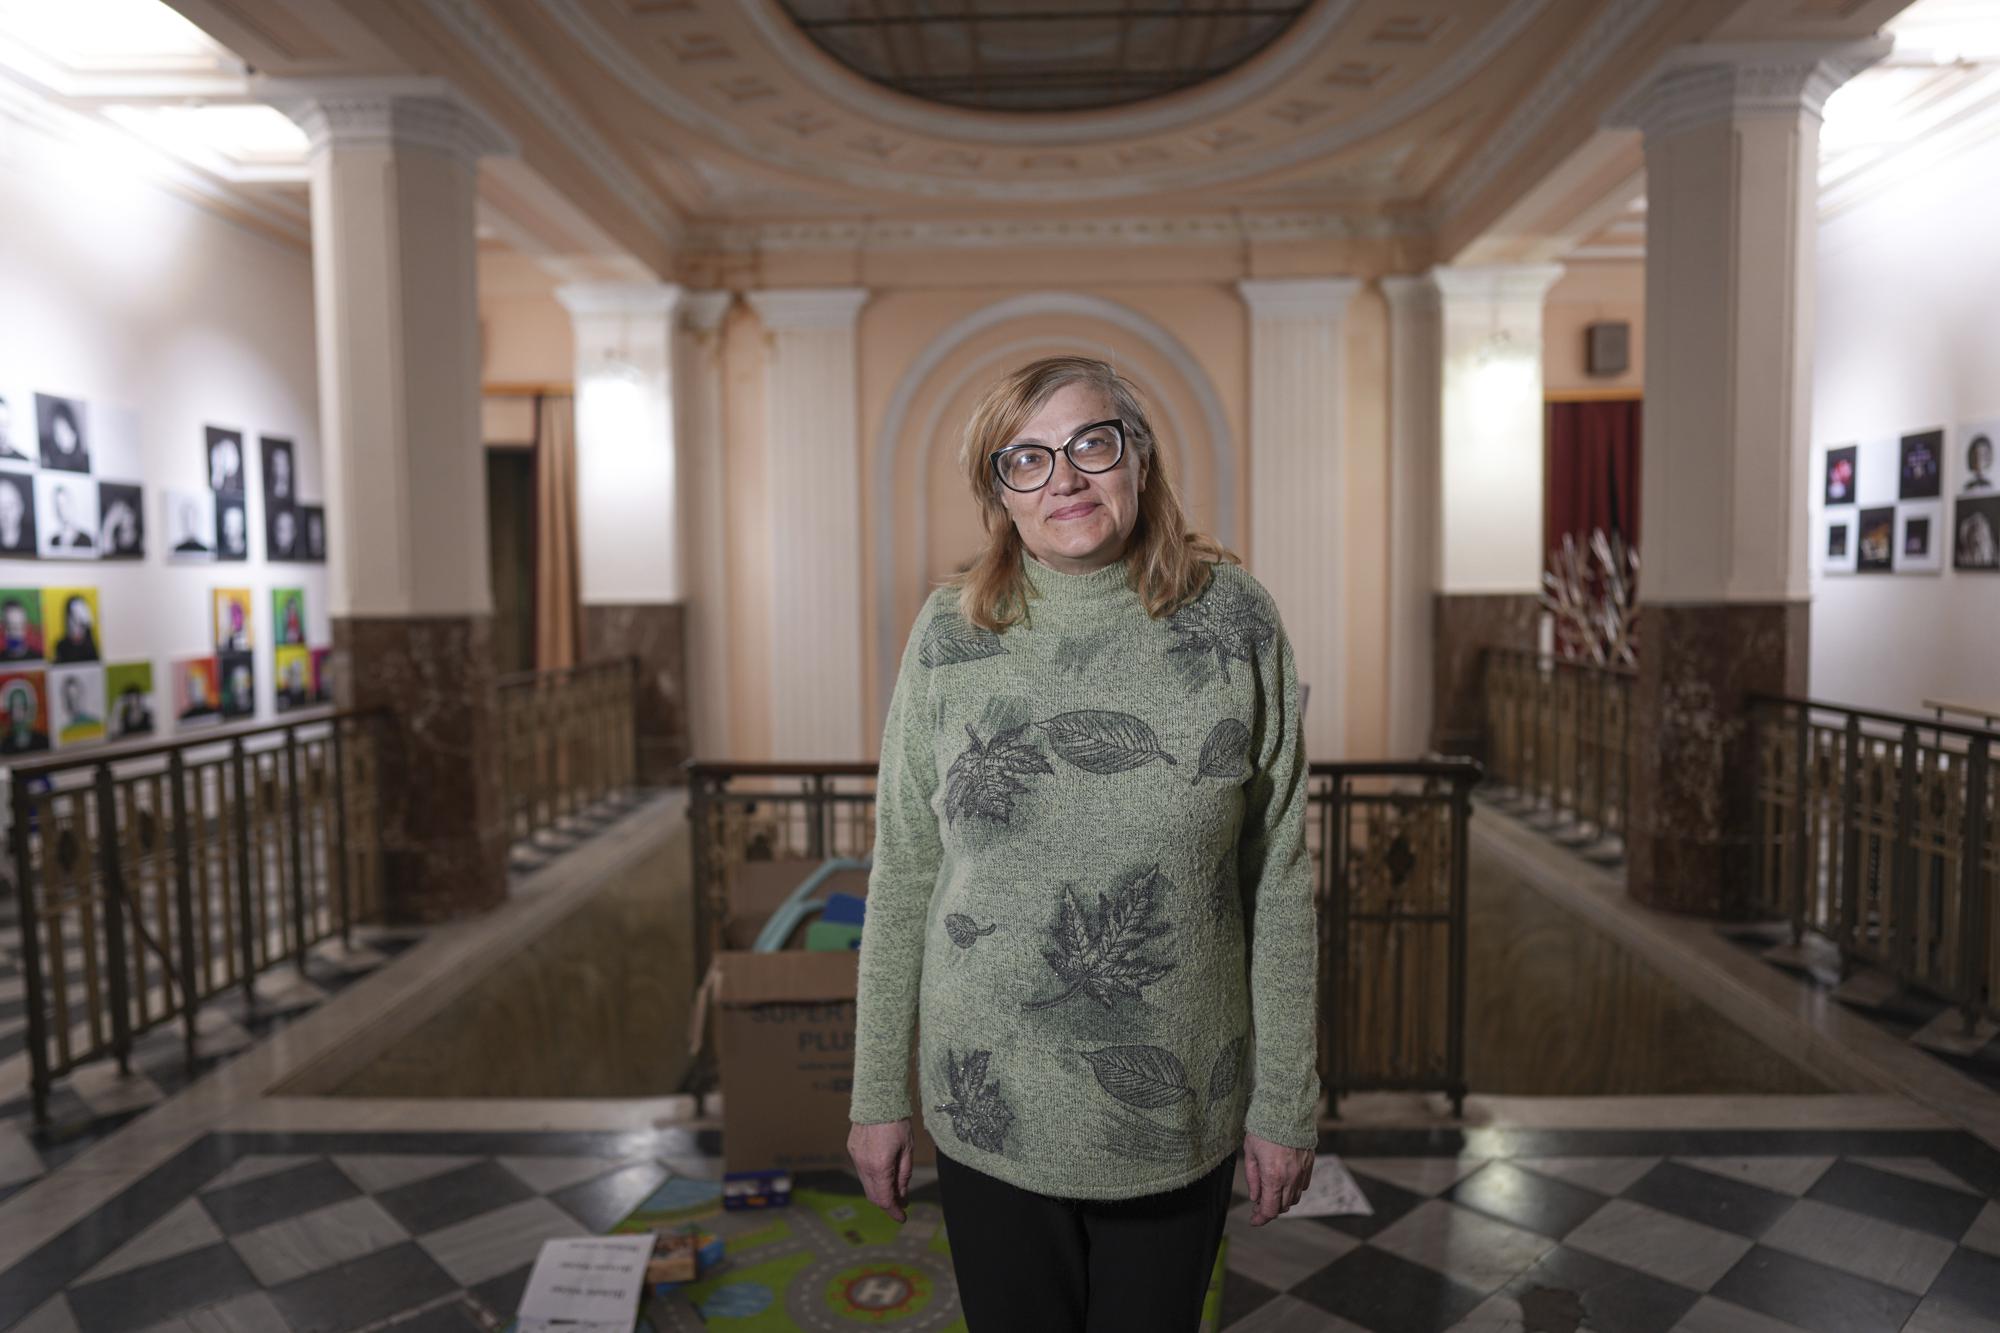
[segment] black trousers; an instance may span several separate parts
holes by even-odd
[[[1230,1201],[1235,1162],[1234,1154],[1205,1176],[1171,1191],[1119,1200],[1064,1199],[1028,1191],[956,1161],[941,1151],[937,1156],[939,1195],[968,1333],[1195,1333]]]

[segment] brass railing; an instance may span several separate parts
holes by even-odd
[[[636,779],[635,692],[636,658],[618,658],[556,671],[522,673],[503,677],[499,683],[499,705],[503,752],[503,788],[510,840],[526,840],[612,795],[634,787]]]
[[[1993,765],[1997,732],[1910,715],[1854,709],[1793,696],[1753,696],[1756,749],[1756,898],[1762,910],[1791,922],[1795,940],[1809,930],[1837,944],[1843,959],[1867,963],[1959,1007],[1967,1023],[2000,1011],[2000,785]]]
[[[1631,703],[1637,672],[1560,659],[1524,650],[1489,647],[1484,650],[1483,690],[1487,772],[1491,780],[1535,811],[1577,823],[1598,840],[1624,837],[1628,805]]]
[[[1464,1085],[1465,924],[1469,795],[1481,768],[1468,759],[1312,765],[1308,789],[1307,846],[1313,861],[1321,963],[1320,1063],[1331,1104],[1345,1093],[1373,1089],[1439,1090],[1462,1106]],[[697,978],[702,977],[722,944],[730,869],[748,861],[860,858],[873,850],[875,764],[689,762]],[[713,1073],[707,1061],[691,1075],[691,1086]]]
[[[197,1012],[202,1003],[236,986],[253,1005],[256,975],[287,958],[302,965],[308,949],[380,913],[381,879],[376,770],[381,713],[348,712],[64,759],[16,764],[11,771],[11,843],[33,1112],[45,1124],[52,1081],[91,1059],[113,1056],[127,1069],[134,1038],[167,1022],[181,1021],[188,1068],[196,1066]]]

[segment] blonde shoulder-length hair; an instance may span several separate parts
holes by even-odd
[[[1190,529],[1156,443],[1157,439],[1136,389],[1104,361],[1078,356],[1051,356],[1025,364],[994,384],[973,408],[962,437],[959,462],[979,509],[987,540],[978,558],[945,585],[957,587],[959,615],[984,628],[999,632],[1027,618],[1031,590],[1023,570],[1023,542],[1001,499],[1001,486],[990,460],[1056,392],[1068,385],[1082,384],[1102,392],[1124,427],[1128,453],[1121,466],[1136,462],[1140,469],[1139,512],[1124,554],[1128,582],[1155,619],[1170,614],[1206,589],[1213,561],[1241,564],[1237,556],[1206,535]]]

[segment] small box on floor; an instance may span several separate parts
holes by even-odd
[[[722,1196],[725,1209],[767,1208],[789,1204],[791,1200],[792,1180],[789,1172],[781,1170],[752,1170],[725,1173]]]
[[[711,1271],[723,1261],[725,1247],[723,1241],[712,1233],[690,1226],[685,1229],[657,1234],[654,1252],[646,1271],[646,1283],[656,1289],[667,1289],[697,1280]]]

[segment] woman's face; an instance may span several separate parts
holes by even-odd
[[[1129,441],[1119,464],[1107,472],[1092,474],[1076,470],[1064,455],[1058,455],[1048,482],[1038,490],[1024,493],[1000,487],[1001,498],[1029,553],[1046,565],[1065,572],[1086,572],[1120,558],[1138,519],[1141,463]],[[999,447],[1030,441],[1057,449],[1081,427],[1117,416],[1115,407],[1107,396],[1091,385],[1073,383],[1061,387],[1017,433]]]
[[[91,619],[88,604],[79,600],[69,603],[66,620],[68,636],[74,640],[81,640],[87,638],[91,627]]]

